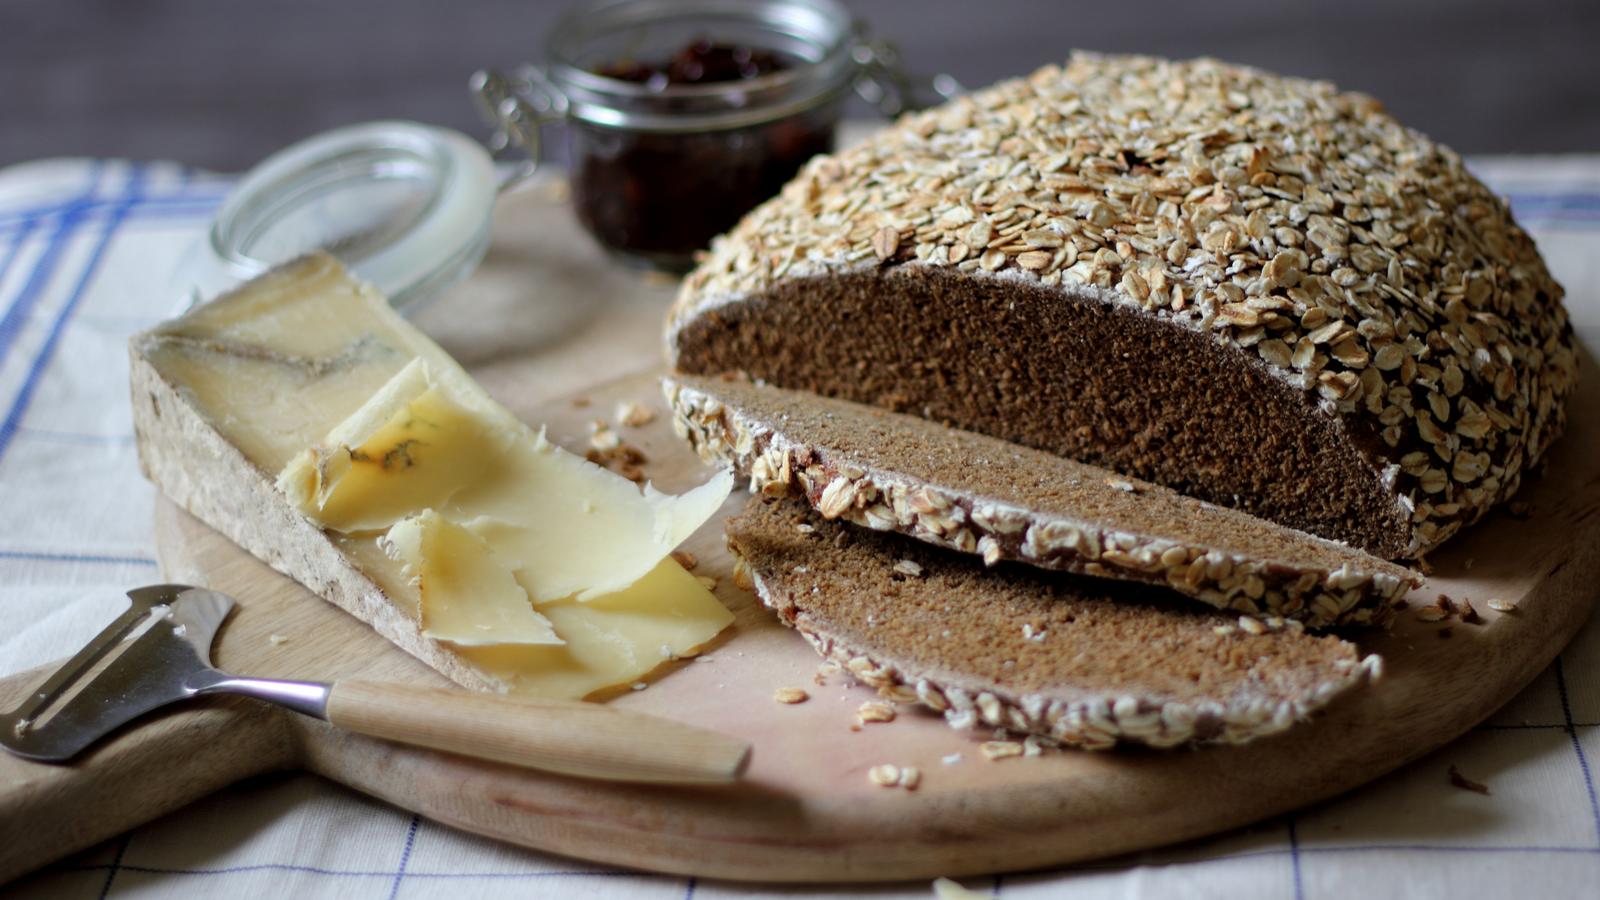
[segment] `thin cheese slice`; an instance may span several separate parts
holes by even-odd
[[[382,532],[407,517],[441,505],[474,480],[496,478],[509,443],[478,415],[454,402],[441,388],[428,385],[425,365],[419,358],[405,367],[373,399],[330,433],[325,445],[308,449],[295,457],[279,476],[278,484],[296,506],[325,527],[345,533]]]
[[[731,491],[733,475],[727,470],[680,497],[646,488],[643,494],[632,482],[556,446],[520,422],[509,422],[486,409],[478,386],[434,375],[420,358],[407,365],[367,403],[329,433],[324,442],[296,456],[279,476],[279,486],[303,513],[334,531],[357,533],[389,528],[402,518],[433,508],[450,521],[468,526],[514,569],[517,579],[537,603],[574,596],[585,601],[625,589],[647,573],[718,510]]]
[[[420,596],[420,623],[423,635],[465,647],[510,644],[563,644],[549,619],[534,610],[528,595],[505,565],[497,560],[487,544],[473,533],[430,510],[403,520],[390,529],[381,544],[386,553],[403,564],[403,573],[416,583]]]
[[[185,406],[182,414],[148,404],[139,405],[142,448],[182,447],[194,439],[185,421],[198,422],[241,451],[253,471],[243,472],[222,456],[182,454],[183,465],[149,468],[162,488],[214,527],[224,531],[313,590],[326,591],[366,621],[394,620],[378,607],[387,602],[406,621],[421,622],[423,602],[418,586],[381,548],[382,530],[322,533],[348,566],[383,591],[377,598],[327,586],[346,578],[340,566],[324,566],[318,553],[284,551],[281,522],[296,505],[239,501],[255,497],[306,448],[336,441],[358,446],[418,394],[415,384],[445,385],[445,396],[499,433],[521,423],[479,388],[451,357],[391,309],[384,297],[350,278],[332,257],[317,255],[299,262],[134,339],[136,383],[161,383],[165,402]],[[394,638],[406,649],[467,684],[490,685],[536,697],[576,698],[639,681],[672,657],[690,655],[729,625],[734,617],[695,578],[668,557],[651,566],[629,563],[646,574],[626,589],[583,602],[567,598],[538,607],[565,643],[468,646],[416,636]],[[316,495],[320,472],[303,469],[308,485],[264,496]],[[426,364],[406,379],[395,378],[418,358]],[[474,520],[440,510],[459,525]]]

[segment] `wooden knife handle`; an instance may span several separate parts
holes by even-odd
[[[284,723],[287,712],[240,698],[221,697],[182,704],[142,718],[112,734],[67,764],[40,763],[0,751],[0,883],[117,835],[245,778],[294,765],[294,747]],[[0,680],[0,709],[12,708],[50,675],[53,665]]]
[[[728,783],[737,779],[749,764],[750,744],[727,735],[642,713],[590,703],[510,697],[359,681],[342,681],[334,684],[327,703],[327,718],[334,726],[361,734],[452,753],[580,777],[631,782],[694,784]]]

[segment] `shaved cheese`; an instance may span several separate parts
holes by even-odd
[[[428,509],[470,530],[506,563],[535,603],[572,597],[588,601],[627,588],[650,571],[719,509],[733,488],[733,474],[725,470],[682,496],[667,495],[647,485],[643,492],[629,480],[558,447],[523,424],[486,407],[476,386],[434,377],[420,358],[403,368],[363,406],[329,432],[327,441],[296,456],[279,477],[280,488],[303,513],[330,529],[344,533],[377,532]]]
[[[527,594],[506,566],[496,559],[488,546],[476,535],[429,510],[395,524],[381,543],[388,556],[404,564],[403,574],[416,583],[420,595],[419,616],[423,635],[463,646],[480,646],[510,644],[564,644],[550,620],[533,609]]]

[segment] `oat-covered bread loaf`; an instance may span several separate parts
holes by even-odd
[[[1168,590],[1005,565],[987,570],[977,558],[824,519],[798,500],[756,501],[728,523],[729,547],[740,557],[760,599],[825,655],[840,662],[853,676],[884,691],[914,689],[918,698],[959,728],[1002,727],[1096,749],[1126,740],[1165,748],[1190,741],[1241,743],[1288,728],[1379,671],[1379,658],[1361,657],[1355,646],[1334,636],[1313,636],[1293,621],[1241,619],[1182,603]]]
[[[1285,616],[1313,625],[1382,623],[1391,616],[1396,600],[1421,581],[1414,573],[1360,551],[1243,513],[1190,498],[1169,489],[1030,448],[862,404],[726,377],[678,376],[664,382],[676,426],[707,462],[731,462],[756,494],[805,500],[823,515],[979,556],[990,566],[1010,559],[1037,567],[1164,586],[1218,608],[1262,617]]]
[[[1449,150],[1396,123],[1370,98],[1220,62],[1081,55],[904,119],[856,148],[814,159],[789,186],[720,239],[685,282],[668,324],[669,355],[679,372],[709,374],[738,369],[779,385],[870,403],[1093,463],[1392,558],[1419,556],[1508,496],[1563,427],[1563,403],[1576,381],[1575,347],[1557,283],[1507,209]]]

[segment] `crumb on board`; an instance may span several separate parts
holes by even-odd
[[[634,691],[641,691],[647,688],[647,683],[641,681],[637,681],[630,684],[630,689]]]
[[[708,591],[714,591],[719,583],[715,577],[701,575],[695,576],[698,583]]]
[[[1524,520],[1530,517],[1532,513],[1532,505],[1525,501],[1513,501],[1507,505],[1507,512],[1513,519]]]
[[[781,687],[774,692],[774,700],[781,704],[798,704],[807,701],[810,695],[803,689],[796,687]]]
[[[871,767],[868,771],[868,779],[874,784],[884,787],[890,787],[897,786],[901,775],[900,768],[893,764],[882,764]]]
[[[917,767],[911,766],[902,767],[894,764],[885,764],[873,766],[868,772],[868,778],[873,784],[888,788],[899,787],[909,791],[914,790],[920,785],[921,773]]]
[[[1463,599],[1458,601],[1460,618],[1463,623],[1476,625],[1481,624],[1485,621],[1468,599]]]
[[[656,414],[652,409],[639,403],[631,401],[623,401],[617,405],[614,417],[618,423],[626,427],[635,428],[642,427],[649,424],[655,420]]]
[[[1489,608],[1498,612],[1505,613],[1514,613],[1518,611],[1519,607],[1517,603],[1512,601],[1508,601],[1501,598],[1491,598],[1485,602]]]
[[[946,766],[959,764],[964,758],[962,752],[955,752],[941,757],[941,763]]]
[[[572,398],[571,405],[575,408],[581,409],[586,408],[590,405],[590,399],[584,396],[579,396]]]
[[[1489,788],[1486,784],[1468,778],[1461,773],[1456,765],[1451,764],[1448,771],[1450,784],[1457,788],[1487,796],[1491,793]]]
[[[681,550],[673,550],[670,555],[681,567],[688,571],[693,571],[698,565],[698,558],[693,554],[687,551]]]
[[[273,633],[269,635],[269,642],[274,646],[280,646],[288,642],[289,638],[285,635],[277,633]]]

